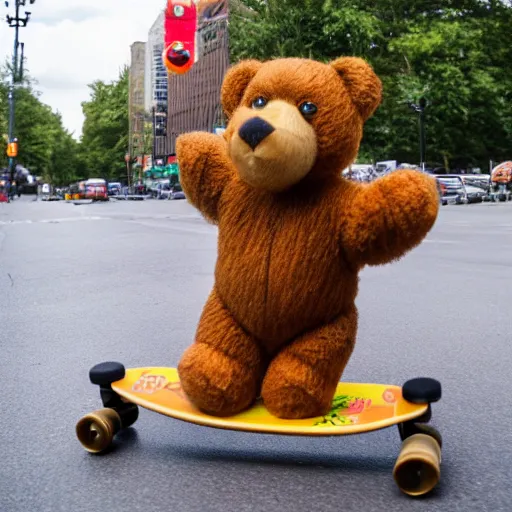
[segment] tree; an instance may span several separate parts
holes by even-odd
[[[117,179],[126,175],[126,170],[124,158],[128,147],[128,68],[124,67],[121,71],[117,80],[107,84],[101,81],[97,81],[89,85],[91,92],[91,100],[81,103],[85,117],[81,139],[80,152],[86,171],[87,177],[101,177],[108,180]]]
[[[231,14],[230,33],[230,42],[231,58],[235,62],[243,58],[258,58],[262,60],[280,57],[303,57],[324,60],[335,58],[341,53],[354,55],[359,54],[370,55],[372,48],[372,42],[378,35],[379,20],[371,13],[358,10],[349,2],[340,7],[338,2],[327,0],[249,0],[244,3],[256,13],[255,18],[243,13],[235,13]]]
[[[244,3],[255,13],[252,17],[239,13],[233,15],[230,30],[232,57],[234,62],[244,58],[309,57],[325,62],[342,55],[357,55],[368,60],[382,79],[384,87],[383,102],[373,118],[368,121],[359,157],[363,160],[395,159],[412,163],[419,161],[418,118],[409,106],[424,97],[428,100],[427,119],[427,161],[454,166],[478,165],[485,168],[489,159],[501,160],[510,157],[509,152],[512,145],[512,77],[504,72],[512,58],[512,46],[509,42],[509,30],[512,20],[512,3],[505,0],[248,0]]]
[[[63,126],[60,114],[53,112],[50,107],[42,103],[39,98],[39,94],[33,89],[33,79],[25,75],[24,81],[15,89],[15,135],[19,141],[19,153],[16,161],[30,170],[33,175],[41,176],[55,184],[62,185],[74,178],[76,169],[76,162],[74,158],[77,148],[77,143]],[[0,73],[0,132],[2,136],[0,143],[0,166],[7,166],[6,148],[9,112],[8,100],[9,82],[9,69],[7,65]]]
[[[409,91],[399,97],[413,102],[420,95],[426,96],[430,103],[427,120],[428,124],[429,155],[438,160],[450,160],[453,166],[485,165],[489,158],[505,159],[512,141],[505,117],[511,113],[506,100],[511,83],[510,79],[504,76],[501,69],[510,56],[501,55],[498,48],[491,49],[488,45],[495,46],[497,42],[488,34],[500,34],[499,29],[491,17],[461,17],[447,16],[443,19],[421,23],[409,28],[408,32],[390,44],[390,56],[395,56],[395,61],[399,61],[402,55],[402,68],[398,70],[397,84],[405,78],[418,85],[416,93]],[[503,49],[509,49],[508,43],[504,41]],[[406,135],[398,133],[397,137]]]
[[[121,71],[118,80],[108,84],[98,81],[90,85],[92,98],[82,104],[85,120],[81,141],[77,142],[63,126],[60,114],[41,102],[33,86],[34,81],[29,77],[25,77],[24,82],[15,89],[16,111],[15,134],[19,141],[19,153],[17,161],[36,175],[55,185],[66,185],[74,181],[91,177],[117,178],[126,174],[124,157],[128,144],[128,78],[127,67]],[[0,166],[7,166],[6,152],[8,115],[9,69],[7,65],[0,73]]]

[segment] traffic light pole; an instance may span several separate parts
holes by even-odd
[[[425,114],[426,102],[425,98],[421,98],[419,103],[420,103],[419,121],[420,127],[420,154],[421,166],[423,170],[425,170],[426,156],[426,146],[425,123]]]
[[[20,18],[20,7],[27,5],[25,0],[15,0],[15,17],[8,16],[5,18],[10,28],[15,28],[15,34],[14,49],[12,65],[12,80],[8,95],[9,109],[8,136],[8,143],[16,142],[14,135],[15,125],[15,90],[16,86],[22,79],[22,73],[23,61],[19,66],[18,59],[18,49],[20,45],[19,40],[19,28],[26,26],[30,18],[31,12],[25,12],[25,17]],[[9,172],[10,180],[13,181],[15,170],[15,156],[9,156]],[[30,4],[34,4],[35,0],[29,0]],[[5,3],[8,7],[8,2]]]

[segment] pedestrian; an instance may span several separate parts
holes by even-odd
[[[16,181],[13,181],[10,187],[9,194],[9,199],[12,200],[14,199],[17,192],[17,186]]]

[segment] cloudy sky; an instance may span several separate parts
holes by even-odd
[[[41,100],[62,114],[64,124],[77,138],[80,134],[83,121],[81,102],[89,98],[87,84],[97,79],[105,81],[115,80],[124,64],[130,64],[130,45],[135,41],[146,41],[148,31],[160,12],[167,5],[165,0],[38,0],[31,6],[28,1],[21,14],[26,10],[33,14],[26,28],[20,29],[20,40],[25,43],[26,67],[31,76],[37,80],[36,89],[42,93]],[[0,59],[12,58],[14,31],[5,21],[5,14],[14,15],[14,0],[9,0],[10,7],[6,9],[3,0],[0,5]]]

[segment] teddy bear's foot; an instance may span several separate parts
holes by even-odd
[[[330,410],[337,384],[353,350],[357,325],[357,313],[355,307],[352,310],[332,323],[305,334],[285,347],[272,361],[265,376],[262,388],[263,402],[272,415],[285,419],[298,419],[322,416]]]
[[[329,397],[321,403],[319,399],[308,394],[307,391],[296,386],[283,386],[272,389],[266,388],[264,399],[265,406],[271,414],[277,417],[285,419],[298,419],[315,417],[325,415],[329,410],[331,405],[332,397]]]
[[[209,346],[201,343],[197,343],[187,349],[178,367],[181,384],[184,391],[191,402],[199,409],[208,414],[216,416],[229,416],[241,412],[249,407],[254,401],[259,391],[260,376],[251,371],[244,365]]]
[[[183,389],[191,402],[202,411],[215,416],[229,416],[245,410],[253,403],[260,391],[264,370],[264,364],[261,350],[257,342],[240,327],[222,303],[214,290],[207,301],[199,324],[195,343],[187,349],[178,367],[178,371]]]

